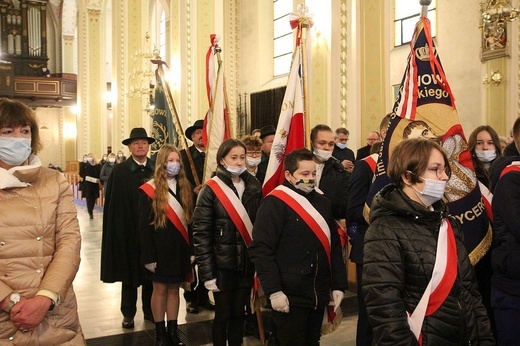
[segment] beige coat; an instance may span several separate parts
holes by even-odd
[[[85,341],[79,321],[76,299],[72,286],[72,282],[79,267],[81,238],[76,210],[69,185],[62,174],[54,170],[35,166],[12,174],[21,181],[31,183],[26,187],[7,188],[0,190],[0,300],[15,291],[28,298],[34,297],[38,290],[46,289],[60,294],[60,304],[48,313],[40,325],[31,332],[24,333],[16,329],[6,312],[0,311],[0,345],[84,345]],[[4,169],[2,175],[8,174]]]

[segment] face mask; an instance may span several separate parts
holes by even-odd
[[[492,162],[496,157],[496,150],[475,150],[475,153],[479,161],[486,163]]]
[[[114,157],[110,157],[109,159],[108,157],[108,162],[110,163],[114,163],[116,159]]]
[[[87,157],[84,157],[83,160],[84,163],[87,163],[88,161]]]
[[[87,157],[85,158],[86,162],[92,163],[92,158],[91,157]]]
[[[246,161],[248,165],[252,167],[256,167],[260,164],[261,160],[261,157],[255,158],[247,156],[246,157]]]
[[[341,149],[345,149],[346,148],[346,144],[342,143],[337,143],[336,145]]]
[[[21,164],[27,160],[32,151],[31,144],[31,139],[26,138],[22,138],[4,137],[0,136],[0,160],[9,165],[15,166]]]
[[[321,162],[325,162],[332,157],[332,151],[330,151],[318,149],[315,148],[313,153],[316,158]]]
[[[298,189],[306,194],[310,193],[315,187],[315,180],[313,179],[303,180],[305,179],[298,179],[294,184],[295,188]]]
[[[426,183],[422,192],[418,191],[415,187],[412,186],[416,193],[418,197],[426,206],[430,206],[441,199],[443,197],[447,181],[442,180],[430,179],[420,178]]]
[[[166,169],[168,174],[168,176],[173,177],[178,175],[180,171],[181,167],[179,162],[168,162],[167,165]]]
[[[121,157],[122,159],[123,155],[122,153],[118,153],[117,155],[120,159]]]
[[[227,165],[226,163],[226,170],[234,176],[239,176],[246,171],[247,168],[244,166],[237,166]]]
[[[107,157],[105,156],[103,156],[102,160],[105,161],[107,160]]]

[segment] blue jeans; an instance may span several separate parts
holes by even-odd
[[[520,331],[518,319],[520,315],[520,296],[515,296],[505,293],[494,287],[492,287],[491,294],[491,304],[493,308],[497,333],[497,346],[514,345],[518,345],[520,338]]]

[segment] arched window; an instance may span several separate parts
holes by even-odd
[[[274,77],[289,73],[293,49],[293,36],[289,21],[289,16],[293,8],[293,0],[273,0],[273,10],[274,46],[273,54],[274,72]]]
[[[394,32],[395,36],[394,43],[396,47],[410,42],[412,38],[415,26],[420,17],[421,10],[421,6],[418,1],[402,0],[395,0],[394,5]],[[432,0],[428,12],[428,17],[432,25],[432,37],[436,37],[436,0]]]

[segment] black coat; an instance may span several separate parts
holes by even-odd
[[[342,149],[335,145],[334,148],[332,156],[339,160],[341,162],[345,160],[349,160],[353,162],[355,161],[355,157],[354,153],[351,149],[347,148]]]
[[[407,312],[412,313],[423,294],[431,278],[436,257],[436,248],[441,218],[448,216],[446,206],[441,202],[434,203],[434,212],[413,201],[392,184],[382,189],[374,198],[371,208],[371,223],[365,236],[363,275],[363,291],[370,323],[373,329],[374,341],[376,345],[416,345],[417,341],[409,326],[407,319]],[[423,345],[495,345],[488,317],[475,281],[475,275],[464,246],[461,241],[462,233],[458,224],[454,218],[449,218],[456,238],[458,265],[457,277],[451,291],[438,310],[431,315],[425,317],[422,329]]]
[[[157,262],[156,275],[171,277],[184,277],[191,271],[190,260],[190,249],[189,245],[179,231],[167,217],[166,220],[166,227],[157,228],[151,224],[155,215],[152,208],[152,200],[141,188],[139,191],[139,226],[141,257],[141,265]],[[180,203],[179,187],[177,184],[177,190],[175,196]]]
[[[103,217],[103,229],[101,251],[101,281],[109,283],[120,281],[138,287],[144,278],[144,270],[140,263],[139,227],[138,192],[140,186],[151,178],[153,174],[155,163],[152,159],[147,159],[146,167],[138,165],[131,156],[124,162],[114,166],[106,185],[106,196]]]
[[[283,291],[289,299],[290,306],[297,306],[307,308],[322,308],[328,305],[331,290],[339,290],[344,291],[347,287],[347,281],[345,265],[343,261],[341,246],[334,219],[331,214],[330,201],[315,191],[305,195],[285,180],[284,185],[305,196],[328,223],[331,234],[331,254],[332,268],[330,267],[325,250],[319,240],[314,233],[293,209],[276,197],[268,195],[261,203],[254,226],[252,244],[250,248],[250,255],[258,274],[263,289],[267,296],[278,291]]]
[[[493,223],[493,250],[491,254],[493,271],[492,280],[492,285],[501,291],[511,295],[520,296],[520,219],[519,215],[520,207],[520,173],[516,171],[512,171],[497,179],[492,202],[492,206],[494,218]],[[496,169],[492,174],[499,176],[503,169],[513,161],[519,161],[520,157],[506,157],[501,166]]]
[[[216,278],[218,288],[222,291],[251,287],[254,270],[250,261],[247,248],[241,236],[227,212],[220,201],[208,185],[204,185],[199,194],[193,218],[193,238],[196,260],[199,267],[199,273],[202,283]],[[241,200],[252,222],[254,222],[261,196],[261,186],[257,179],[246,171],[240,176],[245,184],[245,190]],[[232,182],[230,173],[219,166],[215,174],[239,196]]]
[[[204,173],[205,153],[200,151],[193,145],[188,148],[189,152],[190,151],[200,184],[202,184],[203,174]],[[188,180],[193,185],[191,186],[196,186],[194,177],[186,151],[187,150],[181,150],[181,157],[186,176]]]
[[[98,183],[95,183],[85,180],[86,177],[89,176],[93,178],[100,179],[101,165],[97,164],[93,165],[89,163],[83,164],[83,168],[80,173],[81,178],[83,178],[82,185],[82,198],[91,199],[97,199],[99,196],[99,192],[100,188]]]
[[[351,261],[358,264],[363,264],[363,255],[364,237],[368,224],[365,219],[363,212],[366,202],[367,196],[369,192],[373,177],[373,173],[368,163],[364,160],[360,160],[355,162],[354,168],[351,176],[349,182],[348,202],[347,204],[346,215],[347,227],[352,227],[356,224],[357,231],[354,237],[350,240],[352,245],[350,256]]]
[[[356,153],[356,160],[360,160],[370,155],[371,146],[370,145],[366,145],[366,146],[359,148]]]
[[[338,220],[345,218],[345,213],[347,205],[348,195],[348,186],[350,175],[336,158],[332,157],[324,163],[323,171],[322,171],[318,187],[331,202],[333,217]]]

